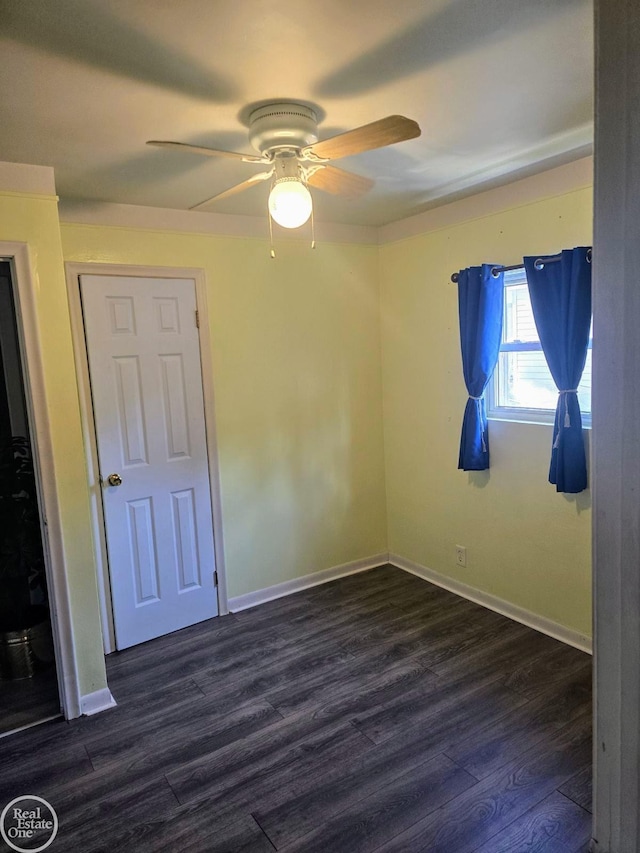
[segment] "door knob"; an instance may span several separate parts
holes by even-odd
[[[107,477],[107,481],[110,486],[119,486],[123,483],[121,476],[117,473],[112,473]]]

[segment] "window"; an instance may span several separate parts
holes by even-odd
[[[505,271],[504,278],[505,295],[503,333],[498,361],[492,378],[487,387],[487,409],[489,418],[508,420],[553,423],[558,396],[558,391],[548,368],[539,339],[533,316],[527,283],[524,269]],[[584,371],[578,390],[578,395],[584,426],[591,426],[591,366],[592,342],[590,334],[589,347]]]

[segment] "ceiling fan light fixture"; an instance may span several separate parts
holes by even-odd
[[[209,156],[240,160],[249,163],[266,165],[267,169],[193,206],[191,210],[203,210],[210,204],[241,192],[263,181],[274,179],[268,201],[270,235],[273,240],[273,222],[289,229],[300,228],[311,216],[312,246],[315,242],[313,234],[313,203],[307,185],[332,194],[355,198],[370,190],[375,181],[329,165],[329,161],[388,146],[420,136],[420,127],[415,121],[401,115],[391,115],[318,141],[318,114],[310,105],[293,102],[274,101],[265,103],[249,112],[249,142],[259,152],[259,156],[170,141],[150,140],[149,145]],[[271,254],[275,256],[272,245]]]
[[[283,227],[291,229],[298,228],[308,221],[312,211],[312,198],[309,191],[299,178],[287,176],[276,180],[269,196],[268,203],[269,212],[273,220]]]

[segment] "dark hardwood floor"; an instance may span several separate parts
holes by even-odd
[[[91,718],[49,723],[0,741],[0,808],[22,793],[44,796],[58,812],[60,830],[51,850],[90,853],[105,851],[216,853],[359,853],[582,853],[587,850],[591,825],[591,657],[394,568],[381,567],[168,636],[108,657],[109,683],[119,707]]]

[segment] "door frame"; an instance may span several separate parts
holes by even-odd
[[[213,531],[217,577],[218,615],[228,614],[228,603],[223,538],[221,499],[216,428],[211,337],[208,316],[205,271],[201,269],[67,262],[65,267],[72,333],[91,506],[91,517],[95,552],[104,649],[106,655],[116,650],[109,570],[97,448],[96,430],[92,403],[87,349],[80,291],[80,275],[147,278],[183,279],[194,282],[197,308],[201,321],[199,325],[199,345],[202,377]]]
[[[13,291],[26,404],[40,513],[51,622],[61,710],[66,719],[78,717],[82,712],[76,646],[73,629],[68,580],[66,572],[61,519],[53,455],[53,444],[45,390],[44,371],[35,296],[36,288],[28,243],[3,241],[0,244],[0,257],[9,261],[11,266]]]

